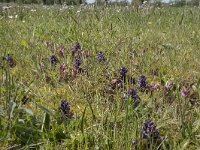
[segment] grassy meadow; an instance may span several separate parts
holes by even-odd
[[[181,149],[190,150],[200,149],[200,14],[200,7],[177,7],[169,6],[158,8],[145,7],[137,11],[131,6],[96,6],[92,5],[84,6],[63,6],[13,5],[13,7],[0,10],[0,115],[0,149],[43,149],[47,150],[54,149],[59,149],[122,150],[130,149],[145,150],[150,149],[177,150]]]

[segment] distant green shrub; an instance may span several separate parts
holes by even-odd
[[[186,1],[184,0],[176,0],[175,3],[175,5],[173,6],[181,7],[186,5]]]

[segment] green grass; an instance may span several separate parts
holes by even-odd
[[[117,6],[89,6],[71,7],[60,9],[60,6],[49,7],[33,6],[25,6],[15,7],[9,10],[0,11],[0,57],[2,58],[8,54],[12,55],[16,62],[15,68],[10,68],[6,61],[1,58],[0,85],[0,149],[16,146],[15,149],[27,149],[31,148],[40,149],[134,149],[172,149],[200,149],[200,113],[199,106],[200,84],[200,32],[199,28],[200,20],[200,9],[196,7],[185,7],[181,8],[169,7],[142,10],[135,12],[132,6],[123,7]],[[148,94],[138,89],[137,84],[133,85],[126,84],[124,88],[116,90],[114,94],[109,94],[105,92],[112,80],[117,76],[119,67],[128,67],[128,75],[136,79],[142,74],[146,76],[149,83],[153,82],[161,84],[161,89]],[[89,75],[79,74],[74,80],[68,76],[66,80],[59,82],[59,64],[66,64],[67,75],[73,67],[73,60],[70,49],[77,40],[83,49],[90,52],[90,58],[82,58],[82,67]],[[156,124],[162,138],[158,143],[142,139],[140,131],[143,122],[148,119],[152,120]],[[125,102],[123,97],[127,87],[134,87],[141,100],[139,106],[134,109],[132,100]],[[63,119],[59,110],[60,100],[67,99],[74,114],[72,119]],[[193,105],[189,102],[190,98],[181,96],[180,90],[188,82],[193,84],[188,88],[197,93],[197,102]],[[173,81],[175,88],[166,95],[163,91],[164,84],[169,80]],[[96,62],[95,57],[99,51],[105,52],[107,62]],[[55,52],[60,62],[55,68],[50,64],[49,58]],[[64,58],[57,55],[57,47],[62,44],[65,46]],[[30,97],[26,104],[22,106],[22,100],[24,96]],[[54,42],[54,48],[48,48],[46,42]],[[50,82],[45,82],[45,74],[51,78]],[[45,69],[41,70],[40,63],[44,63]],[[131,144],[133,139],[137,141],[136,145]],[[17,18],[8,18],[17,14]]]

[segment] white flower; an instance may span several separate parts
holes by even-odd
[[[120,9],[118,9],[117,12],[120,12]]]
[[[12,7],[10,6],[3,6],[2,9],[5,10],[10,9]]]
[[[7,17],[10,19],[15,18],[12,16],[13,15]]]
[[[143,4],[146,4],[147,2],[148,1],[144,1]]]
[[[35,12],[37,10],[35,9],[31,9],[31,12]]]

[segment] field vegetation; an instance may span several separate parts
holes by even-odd
[[[200,44],[200,8],[191,6],[177,7],[170,6],[160,7],[151,7],[144,5],[136,10],[132,5],[123,6],[111,5],[99,6],[93,5],[69,6],[65,5],[61,6],[19,5],[15,4],[11,7],[2,7],[0,14],[0,115],[0,149],[102,149],[111,149],[115,150],[126,149],[135,149],[142,150],[153,149],[175,150],[180,149],[191,150],[200,148]]]

